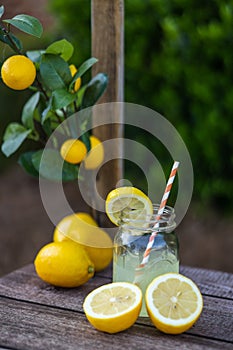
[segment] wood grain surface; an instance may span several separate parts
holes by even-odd
[[[39,279],[35,273],[33,265],[28,265],[23,268],[5,276],[0,279],[0,347],[8,349],[90,349],[94,347],[98,349],[120,349],[125,346],[130,349],[141,349],[146,345],[147,349],[228,349],[233,349],[233,274],[181,266],[181,273],[193,279],[199,287],[203,295],[204,301],[204,307],[201,317],[192,328],[183,334],[178,336],[165,335],[157,330],[148,318],[138,318],[137,322],[129,330],[113,335],[98,332],[88,323],[83,312],[82,306],[85,296],[96,287],[111,282],[111,266],[103,272],[99,273],[87,283],[79,288],[67,289],[50,286]]]

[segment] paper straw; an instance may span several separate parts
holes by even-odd
[[[136,270],[135,278],[134,283],[137,283],[137,276],[141,275],[143,272],[142,270],[148,262],[149,260],[150,253],[154,243],[154,240],[158,232],[158,231],[155,230],[159,227],[159,220],[160,220],[165,208],[175,177],[179,166],[179,162],[175,161],[172,168],[162,199],[160,205],[155,221],[156,221],[155,225],[152,227],[155,229],[151,234],[145,251],[143,257],[142,261]]]

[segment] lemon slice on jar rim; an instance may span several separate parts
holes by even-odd
[[[142,293],[139,287],[131,283],[125,282],[113,282],[115,283],[110,283],[97,288],[88,294],[83,303],[83,309],[88,320],[97,330],[109,333],[116,333],[124,330],[132,326],[136,321],[140,312],[142,304]]]
[[[147,311],[155,327],[165,333],[172,334],[179,334],[189,329],[198,319],[203,309],[203,299],[200,291],[196,284],[190,279],[178,273],[168,273],[159,276],[154,279],[147,288],[145,296]]]
[[[144,221],[148,216],[153,214],[153,206],[151,200],[140,190],[134,187],[128,186],[120,187],[113,190],[107,195],[106,202],[105,206],[106,212],[111,222],[118,226],[123,222],[127,222],[128,226],[133,220],[139,223]]]

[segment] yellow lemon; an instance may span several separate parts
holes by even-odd
[[[15,90],[23,90],[29,87],[34,81],[36,77],[36,69],[33,63],[30,59],[23,55],[15,55],[8,58],[3,64],[1,68],[1,76],[4,83],[9,87]]]
[[[134,187],[126,186],[124,187],[120,187],[113,190],[107,195],[106,202],[105,207],[106,205],[106,212],[109,218],[115,225],[119,225],[122,221],[130,223],[130,220],[138,221],[139,223],[145,219],[149,215],[153,215],[153,206],[151,200],[140,190]]]
[[[93,262],[95,267],[95,271],[98,272],[103,270],[111,263],[113,256],[113,244],[111,239],[108,234],[104,231],[99,229],[96,233],[95,231],[96,239],[96,241],[95,246],[91,246],[87,245],[84,246],[90,258]]]
[[[112,260],[113,252],[113,243],[111,239],[107,233],[101,229],[97,227],[97,224],[93,218],[89,214],[85,213],[77,213],[65,217],[59,222],[54,231],[53,239],[58,242],[67,241],[72,241],[84,247],[95,267],[96,272],[100,271],[104,269],[109,265]]]
[[[56,286],[65,287],[76,287],[81,285],[85,283],[93,276],[94,272],[94,265],[90,259],[84,248],[72,242],[53,242],[44,246],[38,253],[35,259],[34,263],[36,271],[39,277],[44,281],[48,283]]]
[[[133,284],[125,282],[116,282],[114,283],[106,284],[94,290],[85,298],[83,306],[86,316],[90,323],[98,330],[110,333],[116,333],[124,330],[132,326],[137,319],[141,309],[142,301],[142,293],[139,287]]]
[[[88,153],[84,161],[85,167],[86,169],[91,170],[95,169],[103,162],[104,158],[104,148],[102,142],[96,137],[92,135],[90,138],[91,149]]]
[[[81,85],[81,78],[79,77],[76,81],[74,85],[74,91],[78,91]],[[75,67],[76,66],[72,64],[69,66],[72,77],[76,74],[77,70],[77,68]]]
[[[85,227],[86,225],[87,229],[91,229],[90,225],[97,227],[98,227],[98,223],[94,220],[90,214],[83,212],[78,212],[73,214],[66,216],[59,222],[55,228],[53,238],[53,240],[59,242],[59,241],[70,240],[69,236],[69,232],[72,230],[76,230],[80,226]]]
[[[61,147],[60,152],[62,158],[69,163],[73,164],[77,164],[79,163],[85,158],[87,151],[85,144],[82,141],[74,139],[69,139],[64,142]]]
[[[189,329],[198,319],[203,309],[203,299],[201,293],[195,283],[190,279],[180,274],[174,273],[168,273],[155,278],[147,288],[145,299],[148,313],[155,327],[166,333],[173,334],[179,334]]]

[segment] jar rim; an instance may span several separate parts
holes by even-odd
[[[176,227],[175,216],[175,211],[173,207],[169,206],[166,205],[163,212],[158,222],[157,219],[158,212],[160,205],[156,203],[154,204],[153,205],[153,214],[151,215],[147,215],[142,218],[137,219],[136,217],[135,219],[129,218],[124,218],[122,221],[121,226],[133,229],[137,229],[139,230],[143,229],[151,231],[153,229],[155,229],[154,226],[156,223],[156,229],[160,231],[163,231],[172,230]]]

